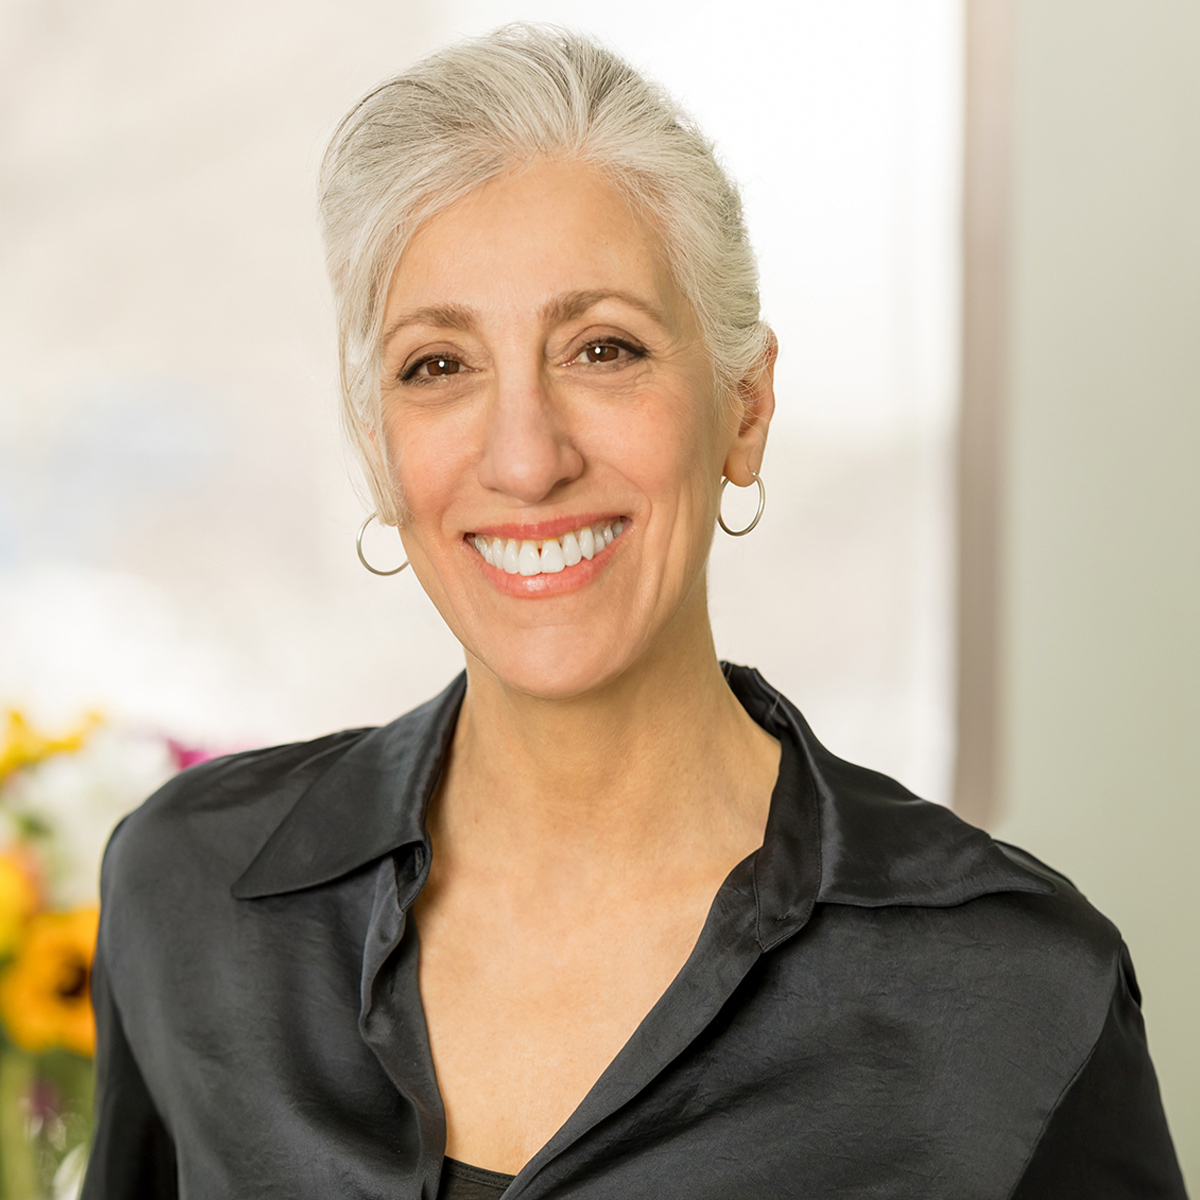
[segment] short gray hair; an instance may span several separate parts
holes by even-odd
[[[389,282],[404,249],[421,223],[489,181],[542,158],[574,160],[600,170],[657,224],[676,284],[693,308],[710,353],[719,394],[727,396],[764,364],[772,335],[760,318],[757,269],[736,187],[717,161],[711,143],[669,95],[596,40],[549,26],[516,24],[438,52],[370,92],[343,118],[326,152],[320,173],[319,198],[327,265],[336,302],[343,423],[363,465],[380,521],[398,524],[401,513],[382,425],[380,342]]]

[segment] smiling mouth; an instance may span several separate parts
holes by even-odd
[[[488,564],[511,575],[533,576],[541,574],[558,574],[598,555],[620,535],[628,523],[627,518],[615,518],[583,526],[558,537],[535,541],[494,538],[468,534],[466,539]]]

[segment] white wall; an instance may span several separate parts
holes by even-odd
[[[944,799],[949,736],[947,435],[954,370],[959,43],[955,0],[749,0],[744,5],[484,0],[408,3],[373,0],[178,0],[6,0],[0,21],[0,701],[28,704],[56,721],[97,700],[112,712],[224,745],[312,735],[332,727],[385,720],[436,691],[459,666],[459,652],[409,575],[379,581],[357,566],[352,537],[364,511],[347,483],[334,418],[331,323],[313,216],[315,167],[331,127],[363,90],[440,43],[521,16],[592,28],[680,93],[707,124],[745,189],[752,232],[763,261],[765,308],[779,331],[781,412],[765,469],[770,504],[762,527],[740,544],[720,538],[713,566],[713,609],[722,652],[757,665],[797,699],[832,746]]]
[[[1007,815],[997,830],[1065,871],[1125,933],[1143,987],[1148,1031],[1175,1137],[1193,1188],[1200,1183],[1200,1048],[1196,1000],[1200,985],[1200,606],[1200,6],[1191,0],[1024,0],[1018,5],[1011,339],[1007,623],[1005,633]]]

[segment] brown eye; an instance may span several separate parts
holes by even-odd
[[[604,363],[616,361],[620,352],[618,347],[612,344],[598,343],[590,346],[584,352],[586,359],[589,363]]]
[[[464,369],[460,361],[445,355],[436,355],[418,361],[403,373],[402,381],[418,383],[427,381],[431,379],[454,375],[459,373]]]

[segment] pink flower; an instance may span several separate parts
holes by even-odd
[[[173,760],[179,771],[219,756],[224,751],[216,751],[204,748],[187,745],[168,737],[167,744]]]

